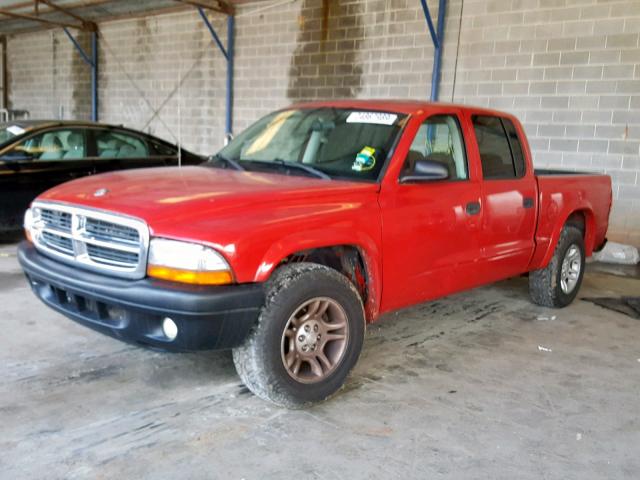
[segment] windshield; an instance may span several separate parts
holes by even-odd
[[[0,124],[0,147],[4,144],[9,142],[12,138],[23,134],[26,130],[22,127],[18,125],[12,124],[3,124],[5,125]]]
[[[397,113],[331,108],[287,110],[272,113],[261,119],[236,137],[212,159],[213,164],[239,169],[282,172],[294,175],[301,175],[371,181],[376,181],[406,117]]]

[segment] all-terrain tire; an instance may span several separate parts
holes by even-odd
[[[580,288],[584,274],[585,258],[584,240],[582,233],[577,227],[570,225],[565,225],[562,231],[552,258],[547,267],[529,273],[529,290],[532,301],[541,306],[560,308],[567,306],[574,300]],[[577,281],[570,291],[564,291],[562,287],[562,270],[563,262],[570,248],[576,246],[579,251],[579,272]]]
[[[282,267],[274,273],[266,285],[266,299],[256,324],[243,344],[233,350],[233,358],[236,369],[243,383],[257,396],[280,406],[291,408],[299,408],[327,399],[342,387],[349,373],[357,361],[363,344],[365,328],[365,319],[363,305],[358,291],[346,277],[335,270],[322,265],[310,263],[296,263]],[[286,328],[291,328],[291,320],[303,305],[317,298],[324,298],[332,302],[333,309],[341,312],[342,318],[346,318],[346,340],[342,343],[340,360],[335,362],[333,369],[327,369],[326,378],[312,382],[298,381],[287,367],[283,352],[285,341],[284,336]]]

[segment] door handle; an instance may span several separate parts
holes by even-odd
[[[523,200],[523,207],[526,209],[532,208],[534,206],[534,202],[533,198],[529,197],[525,197]]]
[[[466,210],[467,214],[472,215],[476,215],[480,213],[481,207],[480,202],[476,201],[474,202],[470,202],[466,204]]]

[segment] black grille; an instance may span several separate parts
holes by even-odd
[[[73,254],[73,249],[72,240],[68,238],[47,231],[42,232],[42,238],[44,242],[49,247],[63,253],[68,254]]]
[[[70,213],[47,209],[42,209],[40,213],[40,217],[45,223],[47,227],[67,232],[71,231],[72,222]]]
[[[92,218],[86,218],[85,231],[96,239],[111,242],[115,240],[129,244],[138,245],[140,240],[138,231],[133,228],[105,221]]]
[[[59,308],[68,313],[82,315],[84,320],[96,323],[105,324],[117,327],[122,326],[125,321],[124,315],[117,313],[122,312],[122,310],[90,298],[85,297],[53,286],[49,286],[52,295],[46,297],[48,302],[55,304]],[[44,283],[42,287],[46,288]]]
[[[134,253],[126,252],[110,248],[88,244],[86,246],[88,255],[94,262],[107,265],[122,266],[135,266],[138,262],[138,254]]]

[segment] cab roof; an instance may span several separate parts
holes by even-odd
[[[419,100],[385,99],[346,99],[338,100],[301,102],[291,105],[290,108],[325,108],[330,107],[388,111],[391,112],[410,115],[436,107],[449,107],[492,115],[511,117],[512,115],[508,113],[480,107],[442,102],[434,102]]]
[[[15,125],[27,130],[37,129],[45,127],[68,126],[72,126],[89,127],[93,126],[104,127],[117,127],[121,129],[122,125],[117,125],[86,121],[37,119],[35,120],[14,120],[0,124],[0,127]]]

